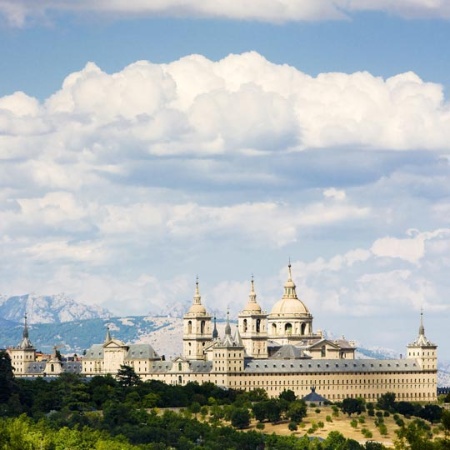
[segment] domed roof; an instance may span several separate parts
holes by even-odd
[[[271,311],[270,316],[294,316],[298,315],[302,316],[306,315],[310,315],[309,311],[302,301],[298,299],[296,292],[296,286],[292,279],[291,270],[291,265],[289,262],[288,269],[288,279],[284,286],[284,293],[282,299],[276,302]]]
[[[290,315],[288,316],[297,315],[308,315],[310,314],[303,302],[298,299],[292,299],[290,298],[286,299],[284,298],[276,302],[271,311],[270,315]]]
[[[192,305],[189,309],[187,314],[204,315],[208,314],[207,313],[206,308],[203,306],[201,302],[201,298],[199,290],[199,284],[198,279],[197,277],[195,292]]]
[[[261,313],[262,311],[261,306],[257,303],[256,298],[256,294],[254,290],[254,281],[252,277],[251,284],[251,290],[249,295],[249,299],[247,303],[242,312],[243,313],[248,313],[246,312],[255,313]]]

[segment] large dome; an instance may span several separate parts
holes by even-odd
[[[302,301],[298,299],[296,292],[296,286],[292,279],[291,268],[290,263],[288,267],[288,272],[289,276],[284,286],[284,293],[282,299],[275,303],[271,311],[270,316],[283,317],[290,316],[288,317],[296,316],[300,316],[304,317],[305,315],[310,316],[310,314],[308,310]]]
[[[310,314],[303,302],[298,299],[288,298],[283,298],[274,304],[270,314],[272,316],[295,316],[300,315],[302,316]]]

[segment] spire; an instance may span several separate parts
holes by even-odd
[[[419,347],[423,346],[427,347],[428,346],[435,346],[435,344],[434,344],[427,339],[425,335],[425,331],[423,323],[423,309],[421,309],[420,317],[420,321],[419,332],[417,339],[412,343],[407,346],[410,347],[415,347],[419,346]]]
[[[199,282],[198,275],[196,278],[195,291],[193,299],[193,302],[188,312],[188,314],[200,315],[203,316],[207,315],[206,308],[202,305],[200,292],[199,287]]]
[[[292,275],[290,258],[289,257],[288,272],[288,279],[285,284],[284,286],[284,290],[283,299],[298,299],[296,292],[296,286],[292,279]]]
[[[242,347],[244,346],[242,341],[238,326],[237,324],[234,339],[236,345]]]
[[[225,327],[225,335],[231,336],[231,327],[229,321],[229,310],[227,310],[227,323]]]
[[[249,302],[254,303],[256,303],[256,294],[254,288],[254,278],[252,274],[251,281],[251,290],[249,296]]]
[[[201,297],[199,289],[199,280],[197,275],[196,280],[196,285],[194,297],[194,304],[196,304],[200,305],[201,303]]]
[[[24,324],[23,335],[23,339],[27,339],[29,338],[29,334],[27,322],[27,315],[25,312],[24,319]]]
[[[109,326],[105,327],[107,328],[105,339],[105,344],[111,341],[112,339],[110,332]]]
[[[29,333],[27,321],[27,315],[25,312],[24,319],[24,325],[21,343],[20,342],[19,347],[22,349],[28,349],[33,348],[32,344],[29,338]]]
[[[216,316],[214,316],[214,326],[212,334],[213,341],[214,340],[218,339],[218,331],[216,325]]]
[[[419,336],[425,336],[425,332],[423,322],[423,308],[421,308],[421,314],[419,332]]]

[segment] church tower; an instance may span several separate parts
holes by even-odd
[[[297,296],[295,283],[292,279],[291,266],[289,262],[288,269],[288,279],[284,286],[284,293],[282,299],[275,303],[268,317],[268,338],[273,341],[281,345],[290,344],[294,344],[302,341],[317,340],[317,335],[313,335],[312,326],[313,317],[303,302]]]
[[[212,342],[211,316],[207,312],[205,308],[202,304],[199,289],[199,283],[197,278],[193,302],[188,312],[184,315],[183,322],[183,355],[186,360],[204,360],[206,356],[204,352],[208,343]]]
[[[256,294],[254,288],[254,281],[252,276],[251,285],[251,289],[248,301],[245,307],[238,315],[238,329],[242,343],[245,348],[246,355],[253,358],[268,358],[267,343],[267,315],[261,308],[256,299]]]
[[[419,330],[419,334],[416,340],[412,343],[407,346],[407,355],[408,359],[417,359],[422,369],[424,370],[437,371],[437,345],[432,343],[426,338],[425,333],[423,322],[423,312],[421,312],[421,316]]]
[[[15,374],[18,375],[24,374],[28,372],[28,367],[29,363],[35,362],[36,358],[36,350],[33,346],[29,338],[29,331],[27,321],[27,316],[25,313],[24,320],[24,326],[22,335],[22,339],[19,345],[16,347],[9,349],[11,360],[12,365],[15,370]]]

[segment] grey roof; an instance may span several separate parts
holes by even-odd
[[[286,373],[343,373],[390,372],[409,372],[413,371],[417,372],[421,371],[421,366],[413,359],[380,360],[372,359],[323,359],[319,360],[315,359],[307,360],[288,360],[278,359],[258,360],[254,359],[246,361],[245,372],[256,373],[277,373],[281,372]]]
[[[44,375],[45,371],[46,365],[48,361],[40,361],[38,362],[31,362],[26,366],[26,370],[25,375]],[[82,367],[81,361],[62,361],[61,364],[63,372],[68,373],[81,373]]]
[[[127,359],[159,359],[159,355],[158,355],[150,344],[130,344],[126,358]]]
[[[83,356],[83,359],[97,359],[101,358],[102,359],[104,355],[103,350],[103,344],[94,344],[86,351],[86,355]]]
[[[127,354],[125,359],[129,360],[138,359],[159,359],[159,355],[158,355],[150,344],[129,344],[124,347],[128,347]],[[86,355],[83,356],[83,359],[87,360],[94,359],[103,359],[104,355],[104,344],[94,344],[87,350]]]
[[[326,398],[315,392],[315,388],[313,387],[310,393],[303,397],[302,400],[309,403],[321,403],[329,401]]]
[[[307,356],[306,356],[303,351],[302,349],[290,344],[286,344],[288,345],[284,345],[275,352],[270,358],[271,359],[276,359],[274,360],[281,359],[292,359],[311,358]]]
[[[212,361],[195,361],[193,360],[189,362],[189,371],[196,373],[208,373],[212,371],[213,365]],[[152,373],[164,373],[169,372],[172,370],[174,363],[175,365],[179,362],[171,362],[159,361],[161,362],[154,363],[152,367]],[[179,372],[177,369],[177,373]]]

